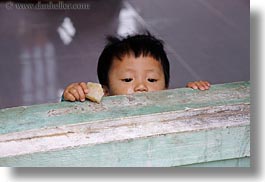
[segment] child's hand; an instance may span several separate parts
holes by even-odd
[[[73,83],[67,86],[66,89],[65,89],[63,94],[64,100],[71,101],[83,101],[81,102],[85,101],[85,96],[88,92],[88,88],[86,83],[85,82],[82,82],[78,83]]]
[[[194,82],[188,82],[186,86],[186,87],[194,89],[204,90],[208,90],[210,87],[211,86],[209,82],[207,81],[196,81]]]

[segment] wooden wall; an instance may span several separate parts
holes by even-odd
[[[83,103],[77,102],[67,102],[9,108],[0,110],[0,166],[9,166],[16,167],[23,166],[32,167],[43,166],[47,167],[54,166],[68,167],[75,166],[102,167],[161,167],[184,166],[215,166],[250,167],[250,82],[236,82],[230,83],[213,85],[209,91],[201,91],[184,88],[139,94],[120,96],[105,97],[100,104],[93,103],[89,101]]]

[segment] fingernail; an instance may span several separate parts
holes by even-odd
[[[81,99],[82,102],[86,101],[84,100],[86,99]]]

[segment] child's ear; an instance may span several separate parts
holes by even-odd
[[[104,96],[109,96],[109,88],[107,86],[103,85],[102,86],[104,92]]]

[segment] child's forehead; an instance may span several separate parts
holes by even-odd
[[[115,69],[116,71],[133,70],[139,70],[137,71],[144,70],[150,70],[163,71],[162,65],[160,61],[157,60],[151,56],[144,56],[142,55],[138,57],[136,57],[132,55],[123,56],[123,57],[119,59],[118,58],[114,59],[112,64],[111,69]]]
[[[126,61],[123,63],[127,64],[131,64],[128,62],[138,60],[150,60],[150,59],[154,60],[158,62],[159,62],[161,61],[155,58],[155,57],[150,54],[144,54],[142,53],[136,56],[137,55],[132,52],[128,52],[130,53],[126,53],[118,57],[114,57],[113,60]]]

